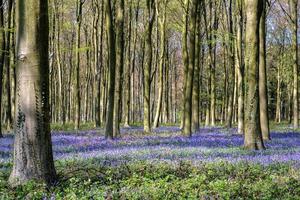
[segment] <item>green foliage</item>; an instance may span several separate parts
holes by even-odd
[[[56,131],[71,131],[75,130],[75,124],[73,123],[64,123],[66,124],[58,123],[52,123],[51,126],[51,130]],[[93,122],[88,122],[80,124],[80,128],[78,129],[83,130],[90,130],[95,128],[95,123]]]
[[[55,199],[66,199],[70,200],[75,199],[205,199],[209,198],[216,199],[300,199],[300,172],[288,165],[277,164],[269,166],[265,166],[244,163],[232,164],[222,162],[209,164],[205,163],[195,166],[187,162],[172,164],[165,162],[139,162],[134,164],[110,167],[104,166],[99,166],[96,159],[91,160],[79,161],[75,162],[63,161],[56,163],[61,178],[57,185],[49,188],[47,186],[33,182],[28,183],[22,187],[15,188],[13,189],[7,186],[8,170],[3,170],[0,179],[0,199],[38,199],[55,197]]]

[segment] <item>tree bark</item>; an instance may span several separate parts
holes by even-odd
[[[191,136],[192,134],[192,96],[193,82],[195,63],[195,54],[196,48],[195,50],[196,43],[195,45],[196,33],[197,12],[198,4],[198,0],[194,0],[192,1],[191,10],[190,31],[190,53],[189,64],[186,77],[187,77],[186,82],[186,89],[185,93],[184,110],[184,123],[183,134],[186,136]]]
[[[113,132],[114,137],[119,137],[120,135],[120,112],[122,88],[123,71],[124,67],[124,50],[125,46],[124,35],[124,11],[125,4],[124,0],[119,0],[119,2],[117,6],[116,21],[116,50],[117,54],[116,59],[117,63],[116,64],[116,68],[115,89],[114,110],[114,127]]]
[[[299,127],[299,110],[298,89],[299,91],[298,84],[299,86],[298,79],[298,74],[299,76],[298,69],[298,1],[296,0],[291,0],[290,3],[291,10],[292,24],[293,25],[292,32],[292,39],[293,59],[293,125],[294,129],[300,128]]]
[[[106,16],[106,24],[107,34],[109,45],[109,67],[108,71],[109,75],[108,84],[108,100],[106,120],[105,135],[106,139],[113,139],[113,128],[114,104],[115,84],[116,63],[116,54],[115,37],[115,33],[113,25],[113,15],[111,5],[111,1],[109,0],[105,0]]]
[[[159,123],[159,119],[161,114],[162,103],[164,87],[163,74],[164,70],[165,56],[165,48],[166,41],[165,43],[166,37],[165,38],[166,28],[166,14],[167,0],[163,0],[163,5],[162,16],[159,16],[159,5],[156,6],[157,13],[160,29],[160,47],[159,66],[159,86],[158,99],[156,108],[157,108],[154,120],[153,127],[153,128],[157,128]]]
[[[151,77],[152,59],[153,55],[152,48],[152,33],[155,16],[155,1],[153,0],[148,0],[146,1],[147,11],[147,25],[146,29],[145,48],[146,60],[144,68],[144,78],[143,76],[144,82],[144,95],[143,93],[144,99],[144,132],[148,133],[151,132],[151,123],[150,104],[151,84]]]
[[[5,51],[5,32],[3,31],[4,29],[4,11],[3,0],[0,0],[0,6],[1,4],[0,11],[0,30],[1,28],[0,35],[0,51],[1,49],[0,56],[0,138],[3,137],[2,130],[2,98],[3,74],[4,65]]]
[[[13,186],[21,185],[30,180],[39,180],[47,183],[51,183],[56,180],[56,174],[54,166],[51,139],[50,131],[49,108],[49,76],[48,37],[49,33],[48,26],[48,2],[45,0],[31,0],[25,1],[18,0],[16,5],[17,13],[16,23],[17,41],[17,62],[16,71],[17,81],[16,118],[15,133],[13,169],[8,182]]]
[[[259,93],[259,38],[259,26],[261,14],[262,14],[263,6],[262,2],[258,0],[246,0],[246,13],[247,17],[246,30],[246,56],[248,88],[247,93],[247,111],[245,114],[245,130],[244,147],[247,149],[257,150],[258,149],[265,149],[262,137],[260,124]]]
[[[260,55],[259,62],[259,86],[260,116],[260,122],[262,134],[264,140],[270,140],[269,120],[268,107],[268,98],[267,83],[266,62],[266,0],[262,0],[264,1],[263,9],[260,21],[259,32],[260,36],[259,37],[260,46],[259,57]]]

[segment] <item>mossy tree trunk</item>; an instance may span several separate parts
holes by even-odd
[[[16,22],[17,43],[16,48],[17,59],[16,74],[17,82],[16,90],[17,95],[16,102],[16,112],[14,154],[13,169],[9,179],[10,184],[13,186],[21,185],[31,180],[36,180],[48,183],[52,183],[56,178],[56,174],[54,166],[51,139],[50,131],[49,108],[49,76],[48,37],[49,33],[48,26],[48,4],[47,0],[30,0],[26,1],[18,0],[16,6],[17,13]]]

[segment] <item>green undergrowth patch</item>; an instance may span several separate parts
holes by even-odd
[[[74,131],[75,129],[75,123],[69,122],[64,124],[62,123],[51,123],[51,130],[54,131]],[[90,130],[95,129],[95,123],[93,122],[85,122],[80,125],[79,130]]]
[[[253,199],[300,199],[300,170],[287,164],[277,164],[266,166],[256,164],[244,163],[231,164],[226,162],[210,163],[202,163],[195,165],[188,162],[180,162],[176,163],[166,162],[145,162],[141,161],[129,164],[123,164],[118,166],[100,165],[96,158],[83,161],[60,161],[56,162],[56,166],[59,176],[59,180],[55,186],[49,187],[45,185],[34,182],[30,182],[21,187],[15,188],[9,188],[7,181],[11,167],[10,163],[0,167],[5,170],[0,170],[0,199],[66,199],[70,200],[75,199],[163,199]]]

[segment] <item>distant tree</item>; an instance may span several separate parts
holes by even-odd
[[[56,178],[56,174],[54,166],[51,140],[49,114],[49,68],[48,45],[48,0],[42,0],[38,1],[34,0],[29,0],[25,2],[21,0],[17,0],[16,7],[17,16],[16,17],[16,49],[17,57],[16,76],[17,80],[16,91],[16,114],[15,131],[14,154],[13,169],[9,179],[10,184],[14,186],[21,185],[30,180],[38,180],[48,183],[52,183]]]

